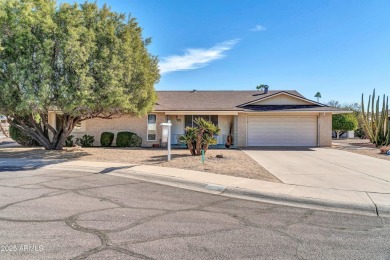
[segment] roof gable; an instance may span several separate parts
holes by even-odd
[[[266,96],[241,105],[239,106],[241,107],[249,105],[258,106],[292,106],[303,105],[301,106],[309,105],[326,106],[322,104],[308,99],[301,96],[295,95],[291,93],[283,91],[270,95]]]

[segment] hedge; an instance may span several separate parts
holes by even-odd
[[[114,133],[108,132],[103,132],[101,135],[100,142],[102,147],[111,147],[113,142],[114,137]]]
[[[118,132],[116,140],[116,146],[121,147],[140,147],[142,143],[142,138],[135,134],[135,133],[125,131],[123,132]]]

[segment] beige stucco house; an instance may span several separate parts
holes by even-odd
[[[122,131],[130,131],[135,133],[143,139],[142,146],[150,147],[154,144],[160,144],[162,133],[161,123],[171,120],[172,126],[171,134],[172,145],[180,146],[179,137],[185,133],[185,127],[193,125],[193,120],[198,117],[203,117],[217,124],[222,130],[216,138],[219,145],[224,145],[229,134],[233,136],[233,144],[238,147],[261,146],[295,146],[322,147],[331,146],[332,126],[332,114],[345,112],[308,99],[296,91],[270,91],[266,93],[261,91],[197,91],[157,91],[158,100],[153,111],[146,116],[140,117],[123,116],[111,119],[102,119],[96,118],[84,121],[71,133],[77,137],[86,134],[93,135],[96,141],[94,145],[99,146],[101,133],[107,131],[115,133]]]

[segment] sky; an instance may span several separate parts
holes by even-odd
[[[130,14],[137,19],[143,30],[143,37],[152,37],[152,43],[148,48],[150,53],[159,57],[161,74],[160,82],[156,86],[156,90],[254,90],[258,84],[268,84],[271,90],[295,90],[312,100],[318,91],[322,94],[321,102],[325,103],[331,100],[336,100],[342,103],[360,102],[362,93],[368,96],[375,87],[377,93],[390,95],[390,0],[331,0],[253,0],[237,1],[225,0],[197,0],[193,1],[173,0],[166,1],[160,0],[97,0],[98,5],[106,3],[114,11]],[[72,0],[62,0],[72,4]]]

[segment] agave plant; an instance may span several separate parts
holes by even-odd
[[[371,142],[377,146],[385,145],[383,146],[389,145],[390,139],[390,133],[388,97],[383,94],[382,109],[380,109],[380,97],[378,96],[376,100],[375,88],[371,97],[370,94],[368,101],[367,110],[365,110],[364,100],[364,96],[362,93],[362,116],[363,120],[364,130],[366,134],[369,138]],[[377,101],[375,105],[375,100]]]
[[[180,141],[186,144],[192,155],[201,155],[202,150],[206,152],[210,144],[216,144],[216,140],[213,135],[220,133],[220,128],[211,122],[202,118],[198,118],[194,120],[195,127],[191,128],[192,127],[186,127],[186,134],[180,137]]]

